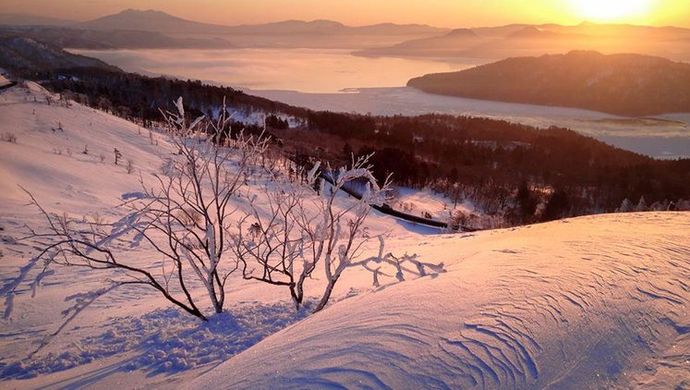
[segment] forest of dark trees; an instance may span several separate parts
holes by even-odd
[[[491,215],[500,215],[511,225],[596,213],[616,211],[626,198],[634,205],[643,197],[645,204],[660,209],[672,209],[690,198],[690,160],[658,160],[616,148],[594,139],[563,128],[541,129],[494,119],[432,114],[412,117],[400,116],[378,116],[312,111],[252,96],[231,88],[205,85],[200,82],[157,78],[100,69],[81,68],[23,75],[40,81],[54,92],[68,93],[82,102],[149,126],[161,119],[159,109],[170,108],[171,102],[179,96],[183,97],[191,118],[201,114],[212,115],[225,98],[229,108],[246,112],[263,112],[270,114],[265,122],[277,146],[304,164],[314,159],[340,164],[349,161],[351,155],[374,153],[372,160],[376,176],[382,180],[391,172],[396,184],[418,188],[430,187],[456,200],[469,199]],[[252,131],[260,131],[259,127],[236,123]],[[287,116],[300,125],[288,126]]]

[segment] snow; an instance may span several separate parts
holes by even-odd
[[[37,84],[29,82],[24,87],[14,87],[0,92],[0,133],[10,132],[16,135],[18,143],[0,142],[0,241],[0,301],[6,314],[0,318],[0,378],[21,380],[20,384],[32,387],[67,380],[83,383],[83,376],[101,368],[93,362],[110,361],[114,371],[105,378],[98,374],[98,383],[106,383],[123,370],[143,374],[127,376],[150,384],[149,374],[157,372],[175,373],[174,380],[221,361],[304,316],[305,312],[295,313],[289,298],[281,290],[237,280],[228,290],[229,311],[239,326],[233,334],[215,336],[193,348],[197,335],[204,333],[203,326],[172,308],[153,291],[140,288],[120,289],[96,301],[31,359],[25,360],[63,321],[62,311],[73,306],[65,298],[103,287],[104,274],[96,272],[63,270],[44,279],[33,298],[31,281],[41,269],[30,265],[37,249],[18,239],[27,233],[24,225],[41,226],[44,222],[35,208],[27,205],[29,198],[23,189],[29,190],[48,211],[86,219],[101,218],[116,222],[124,217],[113,206],[143,196],[139,180],[150,183],[152,173],[159,173],[172,151],[165,137],[155,131],[153,145],[147,130],[127,121],[75,103],[67,106]],[[415,227],[380,215],[369,224],[372,233],[381,232],[397,236],[416,236]],[[174,364],[172,369],[152,365],[146,357],[153,353],[164,357],[160,362],[177,359],[179,348],[173,351],[168,345],[184,345],[186,364]],[[184,334],[176,339],[159,335],[154,343],[150,341],[161,323],[179,322],[178,331]],[[115,147],[123,154],[122,161],[133,160],[137,172],[129,175],[123,162],[113,164]],[[136,240],[131,245],[134,258],[151,258],[151,251],[138,247]],[[348,286],[337,292],[336,300],[352,292]],[[356,288],[366,288],[371,285],[371,275],[362,281]],[[203,294],[203,286],[197,285],[193,294]],[[119,334],[115,341],[108,339],[109,332]],[[54,103],[48,105],[45,97],[50,97]],[[89,154],[83,153],[86,144]],[[221,320],[229,330],[233,328]]]
[[[200,387],[245,388],[346,386],[350,388],[487,387],[603,387],[615,380],[618,387],[681,388],[690,386],[690,213],[652,213],[593,216],[521,228],[446,236],[375,213],[366,223],[372,234],[386,233],[386,252],[417,254],[420,261],[443,265],[445,271],[401,281],[388,269],[380,275],[379,287],[372,287],[372,273],[359,269],[346,270],[336,288],[331,306],[310,317],[307,308],[297,313],[282,289],[236,279],[227,290],[227,311],[204,324],[172,307],[153,290],[140,287],[120,289],[96,300],[57,336],[45,339],[63,323],[62,311],[74,305],[64,298],[103,288],[104,274],[87,270],[61,270],[46,276],[39,287],[29,283],[41,270],[26,267],[37,249],[20,240],[26,224],[37,226],[43,221],[19,185],[31,192],[49,211],[116,221],[124,217],[113,206],[143,196],[139,182],[159,171],[172,151],[164,135],[155,132],[153,145],[147,131],[129,122],[80,105],[46,104],[48,93],[35,83],[0,91],[0,133],[11,132],[17,136],[17,143],[0,142],[0,302],[10,295],[14,306],[0,321],[0,388],[74,387]],[[403,190],[401,199],[438,212],[449,201],[432,193]],[[113,147],[135,163],[136,173],[128,174],[123,163],[113,164]],[[135,242],[131,245],[133,261],[152,259],[151,250]],[[205,294],[203,284],[191,285],[193,295]],[[26,281],[13,284],[22,271],[31,275]],[[49,341],[43,349],[26,359],[44,340]]]
[[[442,236],[420,242],[400,242],[399,247],[410,245],[423,258],[445,261],[448,273],[387,286],[347,300],[274,335],[190,383],[188,388],[295,388],[318,387],[371,388],[605,388],[615,383],[617,387],[686,388],[690,381],[690,214],[657,214],[651,213],[588,217],[510,230],[485,232],[472,236]]]
[[[33,359],[28,363],[14,363],[0,368],[1,377],[14,379],[26,379],[38,375],[61,371],[126,352],[134,351],[139,354],[121,365],[121,369],[126,371],[145,370],[152,374],[172,374],[212,362],[219,362],[229,358],[267,336],[304,317],[307,311],[296,313],[292,306],[281,304],[266,305],[248,302],[239,304],[228,312],[212,317],[208,323],[202,323],[174,308],[158,309],[141,316],[128,316],[120,318],[101,333],[75,341],[76,349],[72,348],[61,353],[52,353]]]
[[[430,189],[417,190],[405,187],[396,187],[396,193],[391,205],[394,209],[422,217],[427,213],[437,220],[447,220],[451,211],[455,212],[459,211],[467,215],[482,213],[472,203],[466,200],[461,200],[457,204],[451,199]]]

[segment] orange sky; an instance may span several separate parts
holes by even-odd
[[[289,19],[330,19],[353,25],[359,25],[383,22],[410,23],[422,23],[447,27],[494,25],[513,23],[549,23],[575,24],[585,20],[604,22],[622,22],[640,24],[690,26],[690,0],[149,0],[145,1],[125,0],[0,0],[0,13],[27,13],[71,19],[86,20],[128,8],[161,10],[189,19],[222,24],[256,23]]]

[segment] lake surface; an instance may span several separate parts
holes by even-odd
[[[410,78],[429,73],[459,70],[479,64],[479,60],[459,60],[455,62],[386,58],[371,58],[353,56],[346,50],[302,49],[233,49],[229,50],[72,50],[80,54],[98,58],[129,71],[153,75],[168,75],[185,79],[190,78],[241,88],[252,94],[298,106],[319,110],[365,113],[380,115],[416,115],[432,112],[489,117],[545,128],[552,126],[567,127],[619,147],[660,158],[690,157],[690,113],[671,114],[648,118],[625,118],[587,110],[496,102],[428,94],[404,86]]]

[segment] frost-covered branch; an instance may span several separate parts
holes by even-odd
[[[339,279],[346,269],[357,265],[372,271],[376,283],[379,273],[378,268],[372,268],[371,264],[395,264],[398,269],[398,274],[402,276],[402,264],[417,261],[415,256],[406,256],[399,259],[391,254],[365,258],[363,254],[366,244],[373,238],[366,229],[365,222],[371,211],[370,205],[381,203],[389,186],[388,181],[380,186],[372,175],[367,156],[353,161],[351,167],[332,170],[327,167],[325,172],[321,172],[321,165],[317,163],[306,175],[307,181],[306,185],[285,180],[281,182],[274,180],[264,189],[263,204],[256,200],[252,204],[251,211],[241,219],[234,237],[233,249],[242,265],[245,278],[288,288],[295,306],[299,309],[305,299],[305,285],[314,281],[315,272],[323,272],[325,283],[315,311],[319,311],[326,306]],[[363,188],[360,199],[344,198],[340,190],[346,187],[356,185]],[[416,262],[417,274],[424,274],[428,265]],[[383,236],[377,236],[381,245],[380,251],[383,252]],[[330,184],[319,178],[323,175],[328,175]]]

